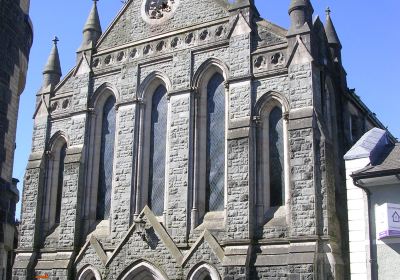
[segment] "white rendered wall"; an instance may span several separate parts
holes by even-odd
[[[370,280],[369,270],[370,272],[369,253],[369,242],[367,198],[365,192],[360,188],[354,185],[353,180],[350,176],[352,173],[365,167],[369,162],[369,158],[350,160],[346,161],[346,176],[347,196],[348,214],[349,236],[350,266],[351,280]]]

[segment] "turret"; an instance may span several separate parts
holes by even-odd
[[[289,9],[289,13],[291,20],[291,25],[288,34],[288,36],[300,34],[311,30],[312,22],[312,15],[314,11],[312,5],[309,0],[292,0]]]
[[[336,31],[330,15],[331,11],[328,6],[326,12],[326,16],[325,31],[330,49],[333,57],[334,61],[340,63],[341,61],[341,52],[342,46]]]
[[[58,49],[57,44],[59,40],[56,36],[53,40],[53,46],[46,64],[43,71],[43,81],[42,90],[46,90],[49,86],[51,91],[60,81],[60,79],[62,75],[61,69]]]
[[[94,49],[95,46],[102,33],[102,31],[99,17],[97,7],[97,1],[99,0],[93,0],[93,5],[87,20],[83,29],[83,41],[78,51],[79,52]]]

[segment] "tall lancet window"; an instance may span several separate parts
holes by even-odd
[[[67,144],[65,143],[60,150],[59,155],[59,163],[58,170],[57,187],[56,204],[55,223],[58,224],[60,223],[61,210],[62,198],[63,187],[64,177],[64,169],[66,153],[67,148]]]
[[[259,107],[259,127],[257,131],[257,151],[256,155],[257,161],[257,192],[256,199],[258,222],[263,223],[267,220],[282,214],[284,211],[279,214],[275,213],[277,207],[284,206],[286,202],[287,188],[287,179],[286,175],[288,171],[287,160],[287,154],[286,131],[287,127],[283,116],[285,111],[283,106],[278,100],[274,98],[275,93],[264,96],[270,99],[265,100],[260,100],[262,107]]]
[[[163,215],[164,207],[165,177],[166,144],[168,104],[167,101],[167,89],[161,84],[155,91],[152,97],[151,114],[150,138],[149,171],[149,197],[148,199],[150,207],[155,214],[159,216]]]
[[[276,206],[280,206],[284,204],[285,199],[284,182],[284,150],[283,127],[283,123],[282,110],[278,107],[274,107],[269,116],[269,158],[270,180],[270,204],[272,207]]]
[[[224,192],[225,158],[225,96],[224,79],[222,75],[216,72],[211,78],[207,86],[207,123],[206,132],[207,136],[206,157],[206,211],[222,211],[224,208]]]
[[[110,96],[105,103],[103,108],[102,119],[101,142],[99,168],[98,186],[97,203],[97,210],[96,212],[97,220],[106,220],[110,217],[112,187],[113,169],[114,149],[116,116],[115,105],[116,101],[114,96]]]
[[[46,184],[43,196],[42,220],[43,224],[43,230],[47,233],[60,223],[60,218],[61,214],[64,179],[64,169],[67,150],[67,145],[66,138],[59,132],[54,135],[52,140],[50,141],[51,153],[49,153],[46,170]]]

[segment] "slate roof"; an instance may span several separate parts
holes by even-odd
[[[381,155],[382,151],[389,142],[388,135],[387,137],[387,132],[381,129],[377,128],[373,128],[362,136],[352,148],[348,151],[344,157],[345,160],[351,160],[369,157],[371,162],[376,162],[376,158],[377,158]]]
[[[364,168],[353,173],[351,177],[359,179],[362,178],[368,178],[389,175],[396,175],[396,174],[400,175],[400,143],[395,143],[397,144],[385,147],[384,151],[380,153],[380,155],[376,158],[375,163],[370,164]]]

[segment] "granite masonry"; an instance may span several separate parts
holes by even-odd
[[[37,93],[32,150],[25,175],[19,245],[12,279],[21,280],[46,275],[51,279],[213,279],[270,279],[349,279],[349,262],[345,173],[343,155],[365,131],[382,125],[347,85],[341,58],[341,45],[328,9],[325,26],[319,18],[312,20],[313,8],[309,0],[292,0],[288,9],[292,26],[287,30],[261,18],[252,0],[128,0],[109,28],[103,33],[95,1],[83,30],[83,41],[77,53],[76,66],[62,79],[56,39],[45,69],[43,86]]]
[[[17,188],[18,180],[12,178],[13,169],[15,144],[17,121],[20,95],[24,89],[28,64],[28,59],[33,37],[32,26],[28,16],[30,0],[1,0],[0,3],[0,117],[0,280],[11,279],[12,271],[12,267],[15,255],[13,251],[16,247],[17,243],[17,232],[15,216],[16,204],[19,200],[19,192]]]

